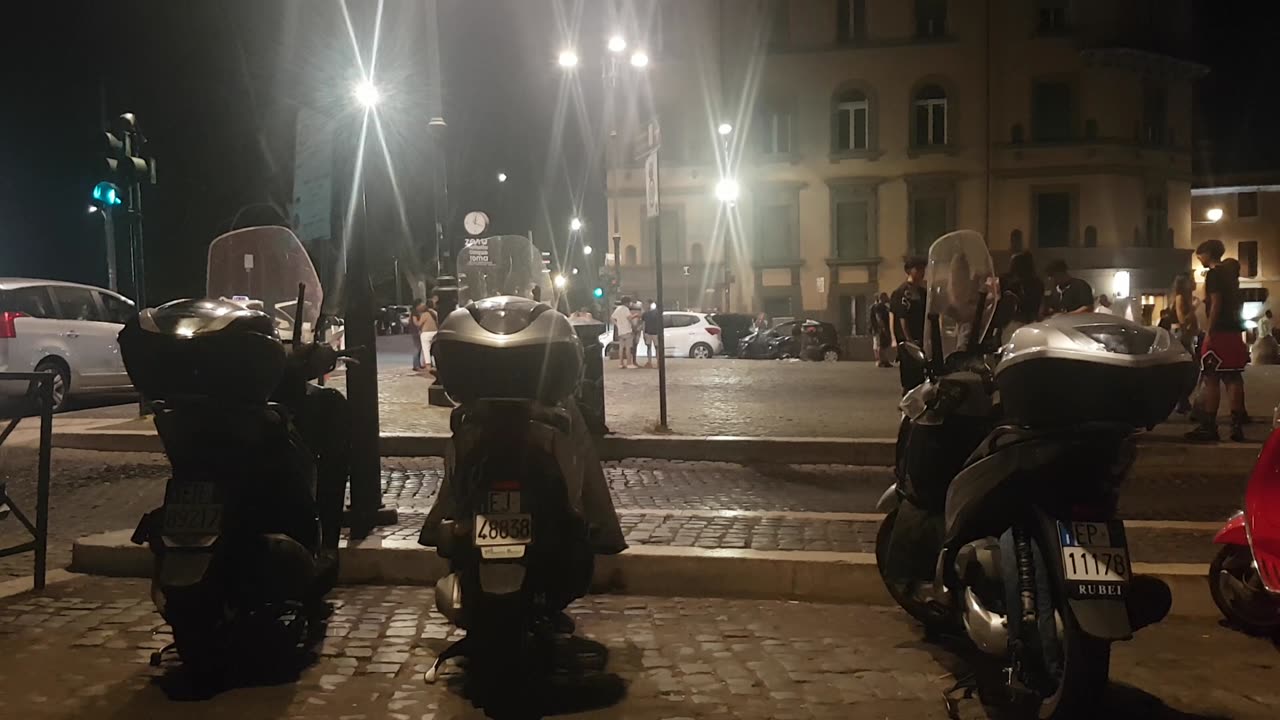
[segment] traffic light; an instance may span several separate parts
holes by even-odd
[[[114,183],[104,181],[99,183],[93,188],[92,197],[95,202],[102,207],[105,208],[121,205],[123,201],[120,197],[119,189]]]
[[[109,181],[118,187],[122,187],[145,183],[155,184],[155,165],[153,160],[140,156],[143,140],[137,129],[136,117],[131,113],[125,113],[119,117],[116,132],[103,132],[103,151],[105,158],[103,168]]]
[[[592,290],[593,298],[599,299],[603,298],[605,293],[603,287],[597,286]]]

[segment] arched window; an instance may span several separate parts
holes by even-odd
[[[914,109],[913,118],[914,127],[912,136],[916,147],[941,146],[948,144],[948,99],[945,91],[940,85],[930,84],[922,87],[917,91],[913,100]]]
[[[625,250],[625,265],[637,265],[637,248],[633,245],[628,245]]]
[[[690,247],[690,263],[696,265],[704,264],[704,258],[703,247],[701,243],[693,243]]]
[[[856,89],[849,89],[837,94],[834,99],[833,115],[832,147],[834,152],[865,150],[869,149],[871,136],[870,101],[865,93]]]
[[[1023,232],[1019,229],[1014,229],[1010,234],[1010,250],[1015,253],[1020,252],[1024,249]]]

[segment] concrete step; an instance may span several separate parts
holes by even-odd
[[[758,598],[882,605],[893,604],[879,577],[873,553],[855,552],[760,550],[635,545],[620,555],[597,558],[594,591],[635,595]],[[377,537],[342,546],[342,583],[430,585],[447,572],[447,563],[430,550],[405,539]],[[148,548],[131,544],[129,530],[84,537],[73,545],[72,572],[125,577],[150,577],[153,558]],[[1174,614],[1207,617],[1218,614],[1206,588],[1207,563],[1134,563],[1135,573],[1156,575],[1169,583],[1174,593]]]

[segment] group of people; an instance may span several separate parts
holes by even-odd
[[[642,338],[647,348],[646,363],[644,367],[648,368],[652,366],[659,335],[663,330],[663,314],[653,299],[644,305],[627,296],[623,296],[619,300],[610,317],[619,351],[618,358],[622,369],[642,367],[637,363],[637,352]]]
[[[1250,358],[1243,336],[1238,261],[1224,257],[1224,245],[1218,240],[1207,240],[1196,249],[1196,257],[1206,269],[1203,302],[1195,296],[1195,283],[1190,273],[1179,273],[1172,288],[1172,305],[1161,317],[1160,325],[1168,329],[1199,360],[1194,403],[1190,395],[1179,404],[1179,413],[1190,413],[1197,426],[1185,438],[1195,441],[1218,441],[1217,416],[1224,392],[1231,412],[1230,437],[1237,442],[1243,440],[1243,426],[1249,421],[1244,402],[1243,372]],[[1086,280],[1072,276],[1066,261],[1054,260],[1045,267],[1049,290],[1036,271],[1031,253],[1019,252],[1012,256],[1008,272],[999,279],[1004,304],[997,322],[1005,338],[1020,326],[1062,313],[1117,313],[1109,296],[1096,294]],[[877,362],[880,367],[892,367],[895,350],[904,391],[924,381],[914,363],[901,362],[905,342],[924,347],[926,292],[924,281],[927,259],[912,256],[904,262],[905,280],[892,294],[881,293],[869,310],[869,322]],[[1259,322],[1260,337],[1273,332],[1269,311]]]

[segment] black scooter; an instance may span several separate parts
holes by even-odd
[[[349,423],[345,397],[311,382],[330,373],[346,356],[321,343],[299,343],[300,326],[295,326],[291,352],[286,353],[271,317],[233,302],[206,299],[177,301],[144,311],[121,330],[120,345],[131,380],[152,403],[157,428],[173,470],[162,507],[142,517],[132,541],[150,546],[156,560],[151,596],[173,630],[174,644],[151,657],[158,666],[166,650],[175,649],[186,667],[205,681],[229,680],[232,673],[256,677],[295,672],[309,656],[308,648],[321,638],[328,607],[323,598],[337,580],[337,546],[348,463]]]

